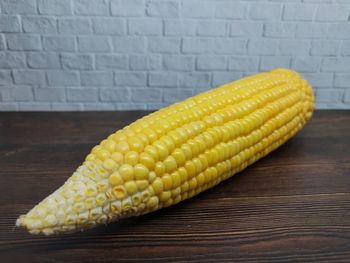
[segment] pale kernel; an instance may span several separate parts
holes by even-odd
[[[129,181],[125,183],[125,187],[126,191],[130,194],[129,195],[135,194],[133,193],[137,192],[137,186],[135,182],[136,181]]]
[[[139,190],[143,190],[147,188],[149,184],[148,180],[137,180],[136,183],[137,187]]]
[[[110,184],[114,185],[118,185],[123,184],[123,180],[119,172],[117,171],[114,172],[114,174],[113,172],[109,178],[109,180]]]
[[[120,185],[119,186],[115,186],[113,189],[113,193],[116,198],[120,200],[124,198],[126,195],[126,191],[124,187],[125,186]]]
[[[124,164],[119,168],[119,172],[122,177],[124,180],[125,181],[129,181],[134,179],[134,170],[132,166],[128,164]]]

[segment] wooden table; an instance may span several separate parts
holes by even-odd
[[[13,229],[17,216],[24,213],[61,184],[81,162],[91,147],[109,134],[147,113],[145,112],[86,113],[0,113],[0,262],[153,262],[173,262],[177,261],[202,262],[296,262],[350,262],[350,111],[318,111],[311,122],[296,136],[276,151],[239,174],[192,199],[169,208],[140,217],[122,221],[78,234],[55,237],[32,236],[20,229]]]

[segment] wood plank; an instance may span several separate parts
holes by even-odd
[[[141,217],[128,219],[81,233],[62,236],[47,237],[30,235],[23,230],[13,228],[17,216],[23,213],[62,184],[82,161],[89,149],[107,135],[148,113],[140,111],[136,112],[32,113],[0,113],[0,262],[116,262],[291,262],[349,262],[350,254],[350,111],[318,111],[308,125],[291,140],[274,152],[223,183],[185,202]]]
[[[344,255],[340,255],[340,251],[344,251],[346,256],[350,248],[350,224],[348,219],[350,215],[350,194],[342,194],[330,195],[320,195],[272,197],[248,198],[222,198],[203,201],[202,197],[197,197],[187,202],[144,216],[118,222],[82,233],[60,237],[42,237],[32,236],[21,230],[10,233],[14,221],[0,221],[2,228],[0,242],[0,248],[9,251],[30,252],[53,262],[69,260],[88,260],[91,255],[99,255],[100,259],[111,261],[115,258],[127,261],[150,260],[158,259],[162,261],[183,260],[198,262],[213,254],[218,255],[224,259],[234,255],[248,262],[263,255],[266,260],[277,261],[287,259],[300,259],[309,260],[312,253],[318,260],[325,256],[331,257],[338,262]],[[17,210],[13,207],[2,205],[0,209],[1,215],[7,211],[8,219],[15,219]],[[108,250],[107,255],[101,252]]]

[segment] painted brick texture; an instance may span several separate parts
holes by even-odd
[[[155,109],[241,77],[277,67],[287,67],[299,71],[315,88],[317,108],[350,108],[350,1],[334,0],[184,0],[1,0],[0,5],[0,111],[61,111]]]

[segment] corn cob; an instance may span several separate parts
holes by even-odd
[[[91,150],[84,162],[60,188],[46,198],[26,214],[18,217],[16,225],[27,228],[32,235],[42,233],[46,235],[84,230],[99,224],[105,224],[119,219],[143,214],[178,203],[183,200],[188,199],[230,177],[269,153],[282,144],[300,130],[313,113],[314,99],[311,87],[295,72],[285,69],[277,69],[270,72],[262,73],[233,82],[174,104],[142,118],[114,133]]]

